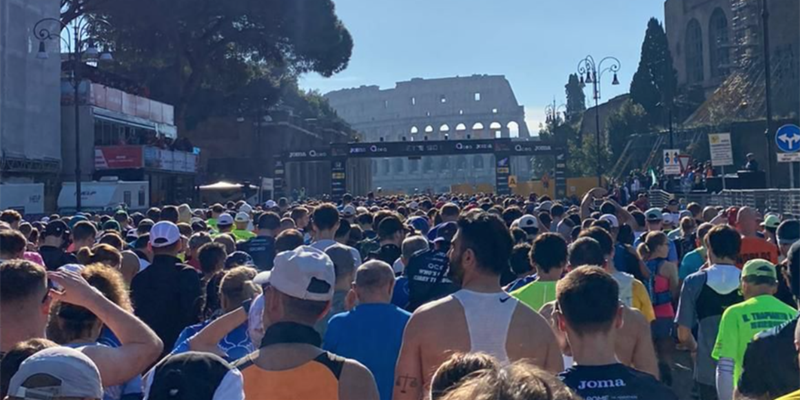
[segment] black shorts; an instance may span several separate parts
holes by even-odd
[[[674,320],[671,318],[656,318],[651,324],[652,336],[654,340],[666,339],[671,337],[674,329]]]

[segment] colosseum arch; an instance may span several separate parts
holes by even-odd
[[[414,135],[419,133],[419,128],[418,130],[417,126],[412,126],[410,130],[410,134]]]
[[[433,126],[429,125],[425,127],[425,133],[433,133],[434,131],[434,130]]]
[[[520,130],[519,125],[516,121],[512,121],[507,124],[507,128],[509,133],[509,137],[514,138],[519,138]]]
[[[444,124],[440,126],[439,131],[442,132],[449,132],[450,130],[450,129],[449,125],[445,124]]]

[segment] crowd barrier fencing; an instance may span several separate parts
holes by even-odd
[[[665,207],[670,199],[676,198],[684,205],[695,202],[704,207],[709,206],[729,207],[733,206],[738,207],[749,206],[755,208],[763,213],[772,212],[788,217],[800,219],[800,189],[765,189],[743,190],[726,190],[716,193],[689,192],[685,193],[671,193],[658,189],[649,191],[649,199],[652,207]]]

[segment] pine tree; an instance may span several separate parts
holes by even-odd
[[[660,121],[666,107],[670,107],[674,100],[677,84],[677,73],[673,66],[673,60],[669,49],[667,37],[661,23],[655,18],[650,18],[641,51],[641,58],[638,69],[633,78],[630,89],[631,98],[636,103],[640,104],[648,115],[649,120],[653,123]]]
[[[578,77],[577,74],[570,74],[568,82],[565,86],[567,102],[566,109],[567,117],[571,120],[581,114],[586,110],[586,97]]]

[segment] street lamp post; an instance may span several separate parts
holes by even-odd
[[[601,82],[603,75],[607,72],[613,73],[612,85],[619,85],[617,73],[621,67],[620,61],[614,57],[606,57],[598,62],[590,55],[579,62],[577,71],[580,78],[580,83],[583,85],[590,83],[593,85],[593,96],[595,103],[595,111],[596,133],[597,169],[598,186],[602,186],[602,180],[601,141],[599,103],[601,96]]]
[[[94,40],[87,40],[92,32],[92,24],[97,23],[108,25],[106,21],[99,19],[77,18],[72,24],[68,25],[55,18],[44,18],[35,23],[33,29],[33,35],[39,42],[37,58],[44,60],[49,58],[46,48],[46,41],[61,41],[67,50],[72,67],[72,72],[70,76],[70,82],[74,90],[75,158],[76,212],[81,211],[82,206],[81,195],[82,191],[81,182],[80,108],[79,97],[83,62],[112,61],[113,57],[110,52],[105,51],[101,54],[95,45]],[[61,36],[61,32],[68,28],[72,30],[73,38],[69,40]],[[58,30],[50,29],[54,27]]]
[[[553,125],[553,127],[557,127],[560,121],[560,113],[563,108],[564,118],[566,120],[567,115],[566,108],[565,104],[558,105],[554,97],[553,104],[548,104],[545,108],[546,122]]]
[[[767,169],[766,171],[768,187],[773,187],[772,173],[774,164],[775,152],[773,149],[773,142],[772,135],[774,134],[773,127],[773,112],[771,78],[770,40],[769,21],[770,17],[767,0],[763,0],[762,5],[763,35],[763,51],[765,86],[766,124],[766,130],[765,134],[767,145]],[[791,163],[789,168],[793,168],[793,163]]]

